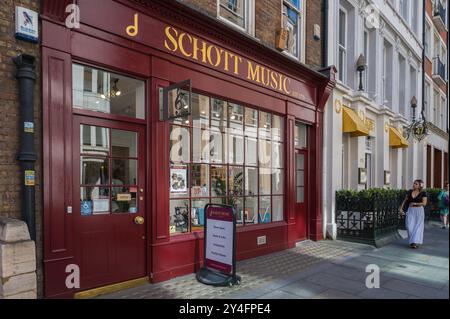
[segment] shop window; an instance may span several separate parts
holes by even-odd
[[[308,146],[307,140],[308,138],[308,129],[307,125],[301,123],[297,123],[295,127],[294,143],[295,147],[295,148],[302,149],[306,149]]]
[[[72,64],[73,108],[129,117],[141,119],[145,119],[145,86],[143,81],[137,80],[129,77],[77,64]]]
[[[203,230],[204,223],[204,209],[206,204],[211,203],[233,205],[236,211],[238,226],[275,222],[284,220],[284,138],[284,117],[226,101],[192,93],[192,114],[185,118],[172,120],[170,124],[169,150],[170,166],[170,231],[172,235]]]

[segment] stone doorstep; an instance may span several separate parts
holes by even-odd
[[[23,292],[13,295],[5,296],[1,294],[0,295],[0,299],[37,299],[37,294],[36,290],[32,291]]]
[[[13,243],[9,243],[5,244],[0,242],[0,278],[6,278],[17,275],[36,271],[36,258],[35,245],[33,241],[23,241],[21,242]]]
[[[6,278],[0,278],[0,295],[6,297],[11,296],[30,291],[37,291],[36,275],[35,271],[31,273],[23,274]]]
[[[26,223],[20,220],[10,218],[0,217],[0,242],[12,243],[21,241],[25,241],[30,240],[30,237]]]

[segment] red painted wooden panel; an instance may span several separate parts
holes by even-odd
[[[70,37],[71,33],[70,29],[58,24],[56,24],[46,20],[42,20],[42,46],[51,48],[65,52],[70,53],[71,45],[70,46],[71,41]]]
[[[77,2],[73,0],[63,0],[53,1],[45,0],[43,1],[42,2],[42,14],[58,21],[64,21],[66,13],[65,12],[67,5]]]
[[[160,121],[159,116],[159,89],[168,86],[169,82],[153,79],[152,84],[152,104],[151,108],[152,112],[151,125],[151,145],[147,151],[153,150],[151,160],[152,193],[151,194],[153,200],[152,207],[152,237],[154,242],[166,241],[170,239],[169,232],[169,203],[168,199],[169,195],[169,151],[168,147],[169,135],[169,125],[165,122]]]
[[[44,288],[44,294],[46,298],[73,298],[73,292],[68,291],[65,283],[68,275],[69,274],[65,273],[67,265],[77,263],[73,258],[65,258],[63,259],[57,259],[50,261],[44,261],[44,277],[45,281]]]
[[[71,140],[71,62],[70,55],[43,47],[43,101],[44,153],[44,211],[45,231],[44,235],[45,247],[45,259],[59,258],[71,256],[73,247],[72,238],[72,215],[66,213],[67,206],[71,206],[71,195],[72,190],[71,175],[66,173],[72,171],[71,160],[72,149]]]
[[[286,176],[287,184],[286,193],[288,197],[287,202],[288,203],[286,212],[288,220],[291,224],[295,222],[295,201],[296,201],[294,193],[295,189],[295,151],[294,147],[295,129],[295,117],[291,116],[287,116],[287,128],[288,130],[286,147],[287,161],[287,169]]]
[[[312,240],[323,240],[322,217],[322,167],[323,133],[323,112],[319,111],[316,114],[316,119],[317,123],[311,127],[309,142],[311,146],[310,149],[310,163],[309,168],[310,176],[310,192],[311,196],[309,198],[311,204],[310,207],[310,224],[309,222],[310,230],[309,235]]]
[[[287,111],[289,115],[291,115],[305,123],[311,123],[311,124],[316,122],[316,115],[315,108],[310,108],[302,107],[296,104],[289,102],[287,104]]]
[[[146,77],[150,76],[150,61],[148,56],[116,45],[112,43],[90,37],[73,31],[72,36],[71,49],[73,57],[82,60],[86,60],[99,66],[113,67],[115,69],[122,70],[135,75]]]

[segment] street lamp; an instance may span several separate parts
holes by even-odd
[[[412,117],[413,123],[416,119],[416,113],[417,103],[417,99],[414,95],[411,100],[411,107],[413,111],[413,115]]]
[[[413,112],[412,119],[412,123],[407,127],[406,127],[405,131],[407,135],[407,140],[411,136],[419,142],[420,142],[429,134],[428,131],[428,124],[425,117],[424,110],[422,107],[421,118],[417,119],[416,120],[417,99],[414,95],[410,103],[411,103],[411,107]]]
[[[358,71],[360,76],[359,91],[364,91],[363,84],[363,77],[362,75],[363,73],[366,69],[366,59],[364,55],[362,54],[361,54],[358,59],[357,62],[357,71]]]

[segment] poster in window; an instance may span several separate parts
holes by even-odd
[[[188,232],[188,222],[189,224],[188,208],[185,206],[181,207],[175,207],[175,214],[173,217],[173,223],[175,226],[176,232],[181,232],[183,233]]]
[[[172,166],[170,170],[170,190],[171,194],[187,194],[187,166],[183,165],[179,166]]]

